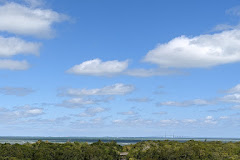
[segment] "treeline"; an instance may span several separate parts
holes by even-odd
[[[104,143],[100,141],[92,144],[83,143],[77,142],[71,143],[69,142],[61,144],[59,143],[51,143],[42,141],[38,141],[33,144],[27,143],[22,145],[16,144],[12,145],[7,143],[3,144],[0,144],[0,160],[117,160],[121,159],[138,160],[138,159],[145,160],[240,160],[240,142],[235,143],[209,142],[189,141],[184,143],[173,141],[146,141],[135,144],[123,146],[118,145],[115,141],[112,142]],[[125,154],[121,155],[123,151]]]
[[[129,152],[128,156],[126,157],[130,158],[146,160],[240,160],[240,142],[234,143],[231,142],[225,143],[217,141],[218,142],[204,142],[196,141],[190,140],[192,141],[184,142],[184,143],[173,141],[147,141],[138,143],[134,145],[124,146],[124,150]]]

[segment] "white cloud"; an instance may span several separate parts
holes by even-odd
[[[218,118],[224,120],[226,119],[229,119],[229,117],[227,116],[222,116]]]
[[[138,118],[138,117],[123,119],[116,119],[112,121],[113,124],[127,126],[143,126],[154,127],[158,126],[165,127],[174,127],[172,128],[181,127],[190,126],[194,127],[199,126],[206,127],[210,125],[214,125],[218,123],[218,120],[225,120],[230,118],[226,116],[223,116],[219,117],[217,120],[213,118],[212,116],[206,116],[205,118],[197,119],[169,119],[155,120]]]
[[[220,104],[226,103],[227,104],[231,104],[231,105],[235,103],[236,105],[232,107],[226,107],[214,109],[208,110],[210,112],[222,112],[228,110],[235,109],[239,109],[240,99],[240,86],[239,84],[230,89],[225,91],[227,94],[221,97],[216,98],[207,100],[201,99],[197,99],[182,101],[168,101],[162,102],[155,104],[158,106],[168,106],[183,107],[200,106],[204,106]]]
[[[65,107],[69,108],[73,108],[84,107],[86,105],[96,104],[97,102],[93,100],[87,99],[88,100],[81,98],[71,98],[73,99],[66,100],[65,99],[62,103],[58,104],[55,105]]]
[[[65,94],[69,96],[89,96],[106,95],[124,95],[131,92],[135,89],[135,87],[131,85],[127,85],[119,83],[109,86],[107,86],[102,88],[92,89],[68,89]]]
[[[98,59],[94,59],[92,60],[86,61],[78,65],[75,65],[66,72],[69,73],[81,75],[101,76],[107,76],[120,75],[118,74],[125,75],[139,77],[161,76],[170,75],[183,74],[183,72],[178,71],[174,70],[164,69],[157,68],[159,69],[146,69],[140,68],[142,69],[127,69],[128,67],[128,61],[119,61],[117,60],[102,62],[102,60]]]
[[[101,127],[105,124],[105,120],[108,118],[104,117],[101,117],[103,118],[97,117],[99,118],[94,118],[88,121],[84,120],[78,120],[72,123],[72,126],[76,128],[81,127],[87,128],[90,127],[90,128],[95,127],[95,128],[97,127]]]
[[[58,13],[49,9],[41,9],[36,7],[43,5],[43,0],[23,0],[27,5],[15,3],[16,2],[10,2],[6,0],[2,0],[0,6],[0,32],[5,32],[22,35],[34,36],[48,38],[52,37],[54,33],[52,26],[54,23],[63,21],[68,19],[68,17],[64,15]],[[41,44],[34,42],[28,42],[22,39],[15,37],[4,37],[0,36],[0,57],[10,57],[21,54],[27,55],[28,54],[38,55]],[[26,60],[19,61],[10,59],[0,59],[0,69],[11,70],[27,70],[30,66]]]
[[[54,125],[55,126],[60,126],[64,125],[67,121],[71,119],[70,117],[64,116],[62,117],[60,117],[48,119],[39,118],[35,119],[28,119],[24,121],[21,121],[21,124],[28,125],[31,127],[34,125],[35,126],[45,126],[46,128],[46,125],[50,125],[52,129]]]
[[[226,91],[228,93],[240,93],[240,84],[239,84],[234,87]]]
[[[44,110],[40,109],[36,108],[38,109],[30,109],[26,111],[26,114],[35,115],[42,114],[44,112],[42,111]]]
[[[208,112],[222,112],[226,111],[230,109],[229,107],[225,107],[221,108],[213,109],[208,110]]]
[[[81,98],[73,98],[67,101],[70,103],[77,104],[93,104],[94,102],[90,100],[84,100]]]
[[[61,96],[74,97],[67,100],[65,100],[60,104],[56,104],[56,106],[61,106],[70,108],[83,107],[87,105],[93,104],[106,103],[114,99],[114,96],[119,95],[124,95],[128,93],[131,93],[135,88],[134,86],[130,85],[126,85],[118,83],[110,86],[102,87],[104,88],[88,89],[73,89],[75,88],[65,89],[60,91],[59,96]]]
[[[240,109],[240,105],[236,105],[232,107],[230,108],[232,109]]]
[[[44,5],[44,1],[42,0],[24,0],[25,3],[34,8],[36,7],[43,6]]]
[[[49,9],[32,8],[28,8],[27,6],[11,2],[13,3],[7,3],[1,6],[0,7],[0,31],[5,31],[11,33],[23,35],[28,35],[40,37],[52,37],[54,33],[52,28],[52,24],[56,22],[60,22],[66,20],[67,16],[58,13]],[[37,5],[33,0],[30,1],[30,3]]]
[[[130,118],[128,119],[116,119],[112,121],[112,123],[117,125],[132,126],[139,126],[150,125],[154,122],[151,120],[139,118]]]
[[[204,123],[209,124],[217,124],[217,121],[211,116],[207,116],[204,121]]]
[[[11,110],[4,108],[2,109],[0,113],[0,122],[3,123],[12,123],[17,122],[21,119],[30,118],[30,117],[34,117],[44,114],[43,109],[41,108],[37,108],[29,106],[24,106],[20,107],[13,107],[15,108]]]
[[[227,95],[222,98],[220,99],[225,102],[236,103],[240,103],[240,94],[236,94],[238,93],[234,94]]]
[[[124,123],[124,120],[120,119],[117,119],[112,121],[114,124],[120,124]]]
[[[116,74],[122,73],[128,66],[128,61],[118,61],[116,60],[103,62],[99,59],[96,59],[92,60],[86,61],[78,65],[76,65],[67,71],[69,73],[83,75],[101,76],[110,76]]]
[[[91,117],[96,116],[96,114],[104,112],[110,110],[107,108],[99,107],[96,107],[92,108],[87,108],[85,111],[85,112],[79,114],[76,116],[83,117]]]
[[[228,92],[228,94],[218,99],[221,101],[229,103],[240,103],[240,84],[239,84],[230,89],[225,91],[227,94]]]
[[[0,37],[0,57],[9,57],[14,56],[18,54],[31,54],[38,55],[40,46],[42,44],[30,42],[27,42],[21,39],[15,37],[5,38],[1,36]]]
[[[25,88],[13,87],[3,87],[1,88],[0,89],[0,94],[7,95],[23,96],[29,95],[30,94],[34,92],[35,91],[29,88]]]
[[[215,26],[213,30],[214,31],[223,31],[227,30],[240,29],[240,24],[236,25],[222,24],[218,24],[220,25]]]
[[[103,125],[104,123],[105,118],[95,118],[91,120],[90,123],[91,125],[95,125],[100,124],[98,125]]]
[[[171,126],[179,124],[179,121],[171,119],[167,119],[165,120],[161,120],[157,123],[161,126],[169,126],[170,125]]]
[[[203,68],[215,66],[223,64],[238,62],[240,61],[240,30],[231,30],[229,31],[224,31],[220,33],[211,34],[207,35],[202,35],[190,38],[185,36],[177,37],[165,44],[160,44],[154,49],[148,52],[143,61],[152,63],[157,64],[161,67],[187,68]]]
[[[59,94],[60,96],[75,97],[67,100],[65,100],[60,104],[56,104],[56,106],[68,107],[69,108],[83,107],[87,105],[93,104],[97,104],[103,102],[105,103],[108,102],[114,98],[113,96],[116,95],[124,95],[128,93],[131,93],[135,88],[134,86],[130,85],[126,85],[119,83],[113,85],[104,87],[103,88],[89,89],[76,89],[72,88],[64,90],[62,90]]]
[[[236,16],[240,16],[240,6],[236,6],[232,8],[231,8],[226,11],[227,14]]]
[[[89,114],[85,112],[81,113],[75,116],[82,117],[93,117],[94,115],[93,114]]]
[[[27,42],[21,39],[15,37],[5,38],[0,36],[0,57],[9,57],[14,56],[20,54],[31,54],[38,55],[40,46],[41,44],[39,43]],[[15,70],[25,70],[29,68],[30,66],[27,61],[24,60],[22,61],[13,60],[9,59],[0,59],[0,69]]]
[[[24,61],[20,61],[5,59],[0,59],[0,71],[1,69],[8,70],[25,70],[29,68],[30,66],[27,61],[23,60]]]
[[[197,99],[193,100],[179,102],[173,101],[161,102],[156,105],[161,106],[172,106],[181,107],[196,106],[201,106],[210,105],[214,103],[213,101],[209,101],[200,99]]]
[[[186,124],[198,122],[197,121],[196,119],[185,119],[181,121]]]
[[[88,108],[86,111],[87,113],[94,114],[103,112],[109,110],[106,108],[100,107],[96,107],[94,108]]]
[[[42,108],[37,108],[29,106],[25,106],[21,107],[16,107],[16,109],[12,112],[18,117],[23,117],[21,118],[25,117],[23,118],[27,117],[31,117],[40,115],[44,113]]]

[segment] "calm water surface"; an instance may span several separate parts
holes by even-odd
[[[162,141],[167,140],[174,141],[185,142],[190,140],[201,141],[213,141],[232,142],[239,142],[240,140],[240,138],[172,138],[150,137],[0,137],[0,143],[7,143],[14,144],[16,143],[21,144],[28,143],[34,143],[39,140],[53,142],[51,143],[56,143],[75,142],[82,142],[93,143],[98,141],[99,140],[103,141],[104,142],[116,141],[118,144],[123,145],[134,144],[138,142],[150,140],[160,140]]]

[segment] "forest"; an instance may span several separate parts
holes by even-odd
[[[134,144],[123,146],[118,145],[116,142],[112,141],[113,142],[104,143],[99,140],[99,141],[91,144],[79,142],[53,143],[46,141],[38,141],[32,144],[26,143],[22,145],[18,144],[11,144],[7,143],[3,144],[0,144],[0,160],[119,160],[123,159],[130,160],[209,160],[240,160],[240,142],[232,142],[224,143],[219,141],[211,142],[205,142],[195,141],[191,140],[186,142],[168,141],[145,141]]]

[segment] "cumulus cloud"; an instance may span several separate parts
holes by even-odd
[[[57,22],[61,22],[68,19],[67,16],[56,12],[49,9],[45,9],[37,8],[43,4],[43,0],[23,0],[24,3],[18,4],[20,3],[10,2],[6,0],[2,0],[0,6],[0,32],[5,32],[13,34],[21,35],[34,36],[44,38],[49,38],[53,36],[54,32],[52,28],[52,25]],[[28,42],[22,39],[15,37],[4,37],[0,36],[0,57],[10,57],[21,54],[27,55],[29,54],[38,55],[41,44],[34,42]],[[27,70],[30,66],[26,60],[19,61],[10,59],[0,59],[0,69],[11,70]]]
[[[221,112],[229,110],[238,109],[239,109],[240,99],[240,86],[239,84],[225,91],[226,95],[219,97],[207,100],[201,99],[197,99],[182,101],[170,101],[160,102],[155,105],[160,106],[168,106],[183,107],[200,106],[204,106],[220,104],[226,104],[231,105],[235,104],[235,106],[231,107],[216,108],[214,109],[208,110],[208,112]]]
[[[23,96],[29,95],[30,94],[34,92],[34,90],[29,88],[25,88],[13,87],[4,87],[0,88],[0,94],[7,95]]]
[[[204,123],[209,124],[217,124],[217,121],[211,116],[207,116],[204,121]]]
[[[128,67],[128,61],[118,61],[116,60],[103,62],[99,59],[94,59],[92,60],[86,61],[78,65],[73,66],[72,68],[67,71],[69,73],[83,75],[101,76],[109,76],[121,73]]]
[[[32,54],[37,55],[39,53],[39,49],[41,44],[39,43],[27,42],[21,39],[15,37],[5,38],[1,36],[0,37],[0,57],[9,57],[14,56],[20,54]]]
[[[228,92],[228,94],[224,96],[221,98],[220,97],[220,101],[231,103],[240,103],[240,84],[238,84],[232,88],[229,88],[231,89],[225,91],[227,94]]]
[[[234,87],[226,91],[228,93],[240,93],[240,84],[239,84]]]
[[[197,99],[193,100],[179,102],[175,101],[169,101],[157,103],[157,106],[171,106],[182,107],[197,106],[202,106],[214,104],[214,102],[213,101],[209,101],[200,99]]]
[[[232,63],[240,61],[240,30],[236,30],[224,31],[220,33],[210,34],[206,35],[202,35],[190,38],[185,36],[177,37],[165,44],[160,44],[154,49],[148,52],[143,61],[152,63],[157,64],[161,67],[184,68],[203,68],[215,66],[225,64]]]
[[[23,61],[19,61],[7,59],[0,59],[0,71],[1,69],[4,70],[25,70],[29,68],[30,66],[28,62],[24,60]]]
[[[120,61],[116,60],[103,62],[102,60],[98,59],[94,59],[92,60],[86,61],[74,66],[68,70],[67,69],[67,73],[69,73],[81,75],[100,76],[106,76],[121,75],[125,75],[139,77],[143,77],[160,76],[182,74],[186,74],[184,73],[176,70],[164,69],[159,69],[161,68],[155,69],[145,69],[141,68],[133,69],[128,69],[128,61]]]
[[[3,31],[16,34],[24,35],[28,35],[47,38],[52,37],[54,33],[52,27],[54,23],[63,21],[67,19],[67,16],[58,13],[49,9],[32,8],[30,7],[12,2],[13,3],[5,3],[4,5],[0,6],[0,31]],[[36,4],[33,0],[29,1],[29,2],[36,5],[37,3]]]
[[[6,108],[3,108],[3,110],[0,110],[0,122],[5,123],[11,123],[19,121],[20,119],[24,119],[38,116],[44,114],[44,112],[42,108],[38,108],[29,106],[23,106],[21,107],[15,107],[11,110]]]
[[[109,86],[106,86],[102,88],[90,89],[78,89],[74,88],[66,89],[60,91],[59,96],[66,96],[71,98],[67,100],[64,100],[61,104],[56,104],[56,106],[60,106],[70,108],[84,107],[87,105],[92,105],[102,103],[106,103],[114,99],[114,96],[119,95],[124,95],[132,92],[135,88],[134,86],[130,85],[125,85],[120,83]]]
[[[70,96],[97,96],[102,95],[100,96],[107,95],[124,95],[128,93],[130,93],[136,88],[132,85],[126,85],[121,83],[117,83],[117,84],[112,85],[101,88],[91,89],[68,89],[65,91],[66,92],[61,94],[65,95],[63,94]]]
[[[16,116],[23,117],[31,117],[40,115],[44,113],[42,108],[37,108],[29,106],[22,106],[24,107],[20,107],[16,108],[17,109],[13,112]]]
[[[127,85],[119,83],[113,85],[102,87],[104,88],[88,89],[79,89],[73,88],[61,90],[61,91],[59,94],[59,96],[75,97],[68,100],[63,101],[61,104],[57,104],[57,106],[62,106],[71,108],[80,107],[84,107],[85,105],[96,104],[103,102],[108,102],[111,100],[113,100],[114,96],[119,95],[124,95],[133,92],[133,90],[136,88],[132,85]]]
[[[227,102],[236,103],[240,103],[240,94],[236,94],[238,93],[234,94],[227,95],[221,98],[222,101]]]

